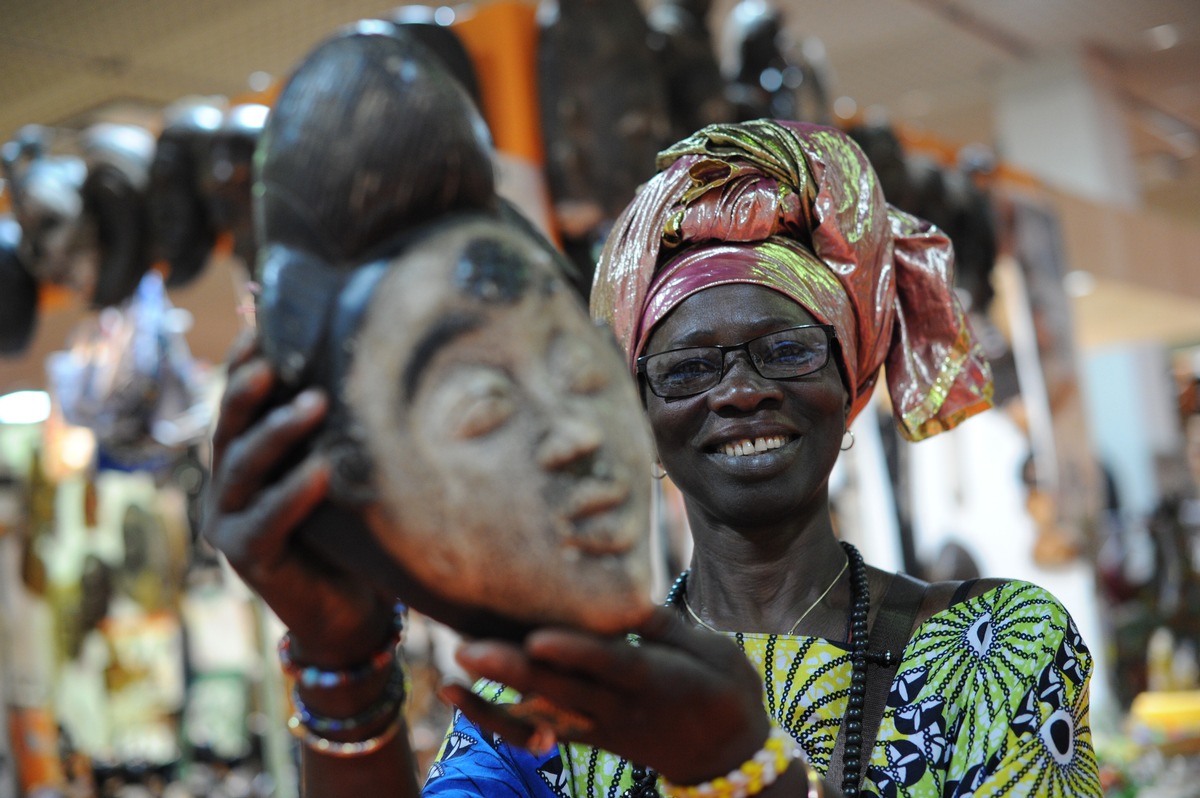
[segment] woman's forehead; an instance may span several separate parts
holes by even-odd
[[[745,282],[735,282],[706,287],[692,294],[680,302],[655,329],[655,336],[660,332],[681,333],[696,331],[716,332],[730,327],[796,325],[819,322],[815,316],[790,296],[767,286]]]

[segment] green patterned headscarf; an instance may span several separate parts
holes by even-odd
[[[837,330],[842,364],[852,399],[851,419],[867,405],[882,366],[897,422],[904,436],[915,441],[938,433],[991,406],[991,372],[952,288],[953,250],[947,237],[936,227],[887,205],[869,161],[856,144],[838,129],[800,123],[760,120],[710,126],[659,154],[659,173],[646,184],[617,221],[600,258],[591,297],[591,315],[610,323],[632,367],[657,323],[689,295],[718,283],[741,282],[764,285],[787,295]]]

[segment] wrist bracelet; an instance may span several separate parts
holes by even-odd
[[[379,749],[395,737],[403,724],[404,714],[398,711],[396,716],[389,726],[377,735],[362,741],[346,742],[333,741],[319,736],[299,723],[293,724],[290,719],[288,726],[293,735],[311,750],[338,758],[351,758],[369,754]]]
[[[301,666],[294,662],[291,655],[292,638],[290,632],[285,633],[279,641],[278,652],[281,666],[285,674],[301,686],[311,688],[328,688],[355,683],[383,670],[396,661],[397,651],[403,637],[404,621],[408,610],[404,604],[396,602],[393,623],[393,631],[382,649],[375,654],[366,662],[350,668],[338,670],[326,670],[313,666]]]
[[[289,727],[300,725],[311,731],[321,733],[347,731],[376,722],[385,716],[399,709],[405,695],[405,674],[403,668],[396,667],[386,686],[382,696],[359,714],[345,718],[335,718],[314,713],[307,708],[300,697],[298,685],[293,687],[291,698],[294,712],[289,720]]]
[[[764,747],[739,767],[725,776],[696,785],[682,786],[662,781],[663,792],[671,798],[750,798],[775,782],[793,760],[800,757],[800,749],[788,732],[774,722]],[[810,782],[809,797],[813,796],[811,785],[815,782]],[[819,776],[815,783],[820,786]]]

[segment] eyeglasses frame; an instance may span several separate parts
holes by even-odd
[[[744,351],[751,366],[758,375],[764,379],[779,380],[794,379],[818,372],[834,359],[833,345],[838,341],[836,329],[833,325],[817,323],[799,325],[763,334],[734,345],[720,345],[716,344],[695,346],[680,347],[640,356],[635,362],[637,375],[645,379],[646,385],[654,395],[666,399],[678,399],[687,398],[703,394],[720,384],[728,373],[728,356],[729,352]],[[763,375],[748,347],[755,342],[764,338],[796,330],[818,328],[825,332],[828,351],[825,363],[812,371],[786,377],[770,377]],[[693,393],[671,396],[663,396],[655,390],[646,371],[646,364],[650,358],[670,353],[693,349],[716,349],[722,354],[721,372],[716,381],[709,387]]]

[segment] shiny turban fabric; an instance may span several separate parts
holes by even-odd
[[[852,402],[851,419],[866,406],[883,365],[897,425],[909,441],[932,436],[991,406],[991,371],[952,288],[953,252],[948,238],[932,225],[887,205],[867,157],[849,137],[837,129],[802,123],[760,120],[710,126],[659,154],[659,173],[645,184],[614,226],[598,264],[591,297],[592,316],[610,323],[633,368],[655,325],[690,294],[714,285],[734,282],[760,284],[788,295],[824,323],[836,327],[840,355]]]

